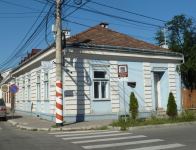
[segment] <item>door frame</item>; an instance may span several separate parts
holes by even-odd
[[[160,75],[158,73],[154,73],[153,75],[154,79],[154,84],[155,84],[155,77],[156,75],[158,79],[157,82],[157,94],[158,92],[157,98],[159,99],[156,100],[155,92],[156,93],[155,85],[152,85],[154,86],[154,91],[155,105],[155,109],[157,112],[157,108],[161,107],[161,98],[160,85]],[[156,105],[157,102],[157,107]]]

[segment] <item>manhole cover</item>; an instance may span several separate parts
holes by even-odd
[[[18,139],[27,139],[32,137],[26,136],[18,136],[13,138]]]

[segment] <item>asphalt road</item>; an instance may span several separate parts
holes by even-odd
[[[82,150],[86,149],[105,150],[139,150],[157,150],[161,149],[182,150],[196,150],[196,126],[192,125],[186,126],[180,126],[164,128],[160,129],[161,128],[136,131],[129,132],[129,131],[120,132],[122,131],[95,131],[89,130],[85,131],[61,132],[51,132],[31,131],[21,130],[13,126],[9,123],[0,120],[0,150],[62,150]]]

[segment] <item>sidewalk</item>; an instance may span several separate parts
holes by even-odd
[[[40,119],[32,116],[29,116],[17,113],[14,113],[14,116],[12,120],[12,112],[7,112],[10,114],[7,114],[7,121],[19,128],[22,129],[26,130],[51,131],[64,131],[79,130],[83,130],[101,128],[101,127],[109,125],[111,122],[112,124],[112,120],[90,121],[86,122],[80,122],[66,123],[65,122],[63,127],[53,128],[52,126],[57,124],[54,122],[52,122],[44,119]]]

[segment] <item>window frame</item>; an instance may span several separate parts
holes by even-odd
[[[110,100],[110,90],[109,83],[110,85],[109,73],[108,68],[102,69],[94,69],[93,67],[92,74],[93,75],[92,80],[93,82],[92,89],[93,87],[92,92],[93,101],[102,101],[106,100],[106,101]],[[102,98],[102,94],[101,83],[103,82],[107,82],[106,91],[106,98]],[[95,82],[99,82],[99,98],[95,98],[95,93],[94,84]],[[97,72],[104,72],[106,73],[106,77],[104,78],[94,78],[94,73]]]
[[[23,92],[23,100],[25,100],[25,78],[23,78],[22,82],[23,82],[22,86]]]
[[[17,101],[19,101],[19,93],[20,91],[19,90],[19,86],[20,84],[18,79],[17,84],[18,89],[17,96]]]
[[[28,96],[28,100],[31,100],[31,78],[30,75],[27,79],[27,90]],[[30,84],[29,82],[30,80]]]
[[[41,72],[37,73],[37,80],[36,84],[37,92],[37,100],[41,100]],[[39,83],[38,80],[38,76],[39,78]],[[39,86],[39,90],[38,88]]]
[[[44,71],[44,82],[43,80],[44,84],[44,100],[49,100],[49,92],[50,94],[49,89],[50,91],[49,83],[49,71]],[[45,79],[45,74],[48,74],[47,77],[47,79]]]

